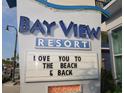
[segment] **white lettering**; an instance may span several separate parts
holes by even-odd
[[[42,39],[38,39],[38,46],[44,46],[44,40]]]
[[[67,39],[64,43],[64,46],[69,47],[71,47],[71,42],[68,40]]]
[[[84,46],[85,49],[86,47],[87,42],[82,42]]]
[[[48,46],[53,47],[53,40],[48,40]]]
[[[79,42],[78,41],[74,41],[74,46],[75,48],[79,48]]]
[[[56,40],[56,46],[58,47],[62,46],[61,45],[60,41],[62,40]]]

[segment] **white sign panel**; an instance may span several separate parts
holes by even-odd
[[[53,52],[49,51],[43,52],[39,52],[31,51],[33,52],[28,52],[27,54],[26,71],[26,75],[25,80],[26,82],[41,81],[46,81],[63,80],[72,80],[89,79],[97,79],[98,77],[98,67],[97,54],[95,53],[85,53],[81,52],[77,53],[77,51],[73,52],[65,53],[67,52]]]

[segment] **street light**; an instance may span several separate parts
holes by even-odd
[[[6,30],[9,31],[9,28],[14,28],[16,32],[15,42],[14,55],[13,66],[12,77],[12,81],[15,82],[15,77],[14,79],[15,73],[16,62],[16,58],[17,48],[17,41],[18,35],[17,28],[15,26],[7,25]]]

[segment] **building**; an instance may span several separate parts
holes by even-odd
[[[107,51],[109,49],[110,50],[111,60],[112,73],[115,81],[119,83],[123,82],[121,81],[122,79],[122,0],[113,0],[111,1],[107,4],[107,5],[103,7],[104,9],[109,11],[111,13],[111,17],[103,22],[102,27],[102,31],[105,31],[105,34],[107,31],[108,35],[109,47],[105,50]]]

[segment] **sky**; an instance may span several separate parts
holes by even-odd
[[[16,7],[14,8],[9,8],[8,4],[7,4],[6,0],[2,0],[2,58],[4,58],[4,59],[13,57],[14,53],[15,39],[16,34],[15,29],[11,28],[9,28],[9,31],[7,31],[5,30],[7,25],[11,25],[17,27],[17,23],[16,12]]]

